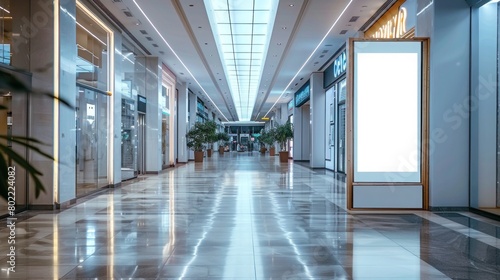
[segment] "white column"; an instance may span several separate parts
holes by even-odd
[[[293,149],[294,161],[300,161],[305,160],[302,156],[302,143],[303,145],[302,136],[303,135],[302,120],[303,118],[302,109],[297,107],[294,107],[294,138]]]
[[[188,103],[189,109],[189,115],[190,113],[189,120],[189,125],[187,128],[187,132],[195,124],[196,120],[197,101],[197,97],[196,94],[192,93],[188,93],[189,95],[189,105]],[[188,159],[190,160],[194,160],[194,152],[191,150],[189,150],[189,154]]]
[[[418,0],[416,33],[416,37],[430,37],[430,89],[429,112],[430,120],[429,133],[430,137],[429,168],[430,207],[469,207],[469,122],[470,112],[466,107],[469,99],[470,19],[470,8],[466,1],[444,0],[436,1]]]
[[[310,107],[311,133],[311,149],[310,168],[325,168],[325,121],[327,117],[325,114],[325,104],[326,100],[325,96],[325,92],[323,88],[323,73],[316,72],[311,75],[310,83],[311,87]]]
[[[161,71],[158,66],[159,65],[159,61],[157,57],[145,57],[146,65],[146,96],[147,100],[146,117],[146,173],[159,173],[162,169],[162,151],[161,144],[162,130],[161,132],[162,124],[162,112],[159,103],[161,92]]]
[[[188,96],[189,92],[185,82],[181,84],[177,84],[178,93],[177,106],[177,147],[178,161],[181,163],[186,163],[188,160],[188,149],[186,145],[186,138],[185,136],[188,130],[189,123],[188,122]]]

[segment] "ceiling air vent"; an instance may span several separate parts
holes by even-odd
[[[148,41],[152,41],[154,40],[150,37],[145,37]]]
[[[348,21],[351,22],[356,22],[359,18],[359,16],[355,16],[351,17],[352,18]]]
[[[156,44],[152,44],[153,47],[158,47],[158,45]]]
[[[141,30],[139,31],[143,34],[147,34],[147,31],[145,30]]]
[[[123,1],[121,0],[111,0],[115,3],[120,3]]]
[[[324,50],[323,49],[322,54],[326,54],[328,51],[329,50]]]
[[[159,51],[160,54],[164,55],[165,54],[164,51]]]
[[[346,34],[348,31],[349,30],[343,30],[339,33],[342,35]]]
[[[133,17],[133,16],[130,11],[124,11],[124,14],[128,17]]]

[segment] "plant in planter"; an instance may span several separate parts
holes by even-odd
[[[263,130],[261,131],[261,135],[259,138],[259,140],[262,146],[261,147],[261,153],[265,153],[266,149],[267,151],[266,145],[270,147],[270,152],[273,151],[271,155],[274,156],[274,147],[272,146],[274,142],[274,138],[273,133],[274,135],[274,129],[272,129],[267,131]]]
[[[217,139],[216,128],[217,126],[215,122],[213,121],[208,121],[204,123],[206,127],[206,132],[207,132],[206,136],[207,146],[207,157],[211,157],[213,149],[213,143],[214,143],[218,141]]]
[[[276,126],[275,129],[274,139],[279,143],[280,147],[280,162],[288,162],[287,140],[294,138],[293,137],[293,127],[292,125],[288,120],[285,124]]]
[[[209,121],[204,123],[196,122],[194,126],[190,129],[186,135],[187,147],[195,152],[195,162],[203,162],[203,153],[206,147],[205,145],[210,142],[212,138],[215,133],[216,126],[214,122]]]
[[[219,142],[219,154],[222,155],[224,154],[224,144],[230,140],[228,139],[230,139],[228,134],[224,132],[220,132],[216,134],[217,141]]]

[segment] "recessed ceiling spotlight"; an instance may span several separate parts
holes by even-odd
[[[286,26],[281,28],[284,30],[288,29],[287,28]]]
[[[277,43],[277,45],[281,45],[281,43]]]
[[[195,5],[191,4],[188,6],[192,7]]]
[[[290,7],[293,7],[295,5],[293,4],[289,4]]]
[[[203,27],[199,26],[197,27],[200,29]]]

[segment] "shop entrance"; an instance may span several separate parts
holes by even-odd
[[[76,170],[76,191],[77,197],[91,192],[108,185],[107,174],[107,150],[108,120],[107,97],[104,92],[81,85],[77,85],[76,106],[77,149]]]
[[[137,166],[138,174],[145,174],[145,144],[144,146],[145,140],[145,114],[139,112],[138,116],[137,127],[138,137],[137,150],[138,154],[137,155],[138,159],[137,162]]]

